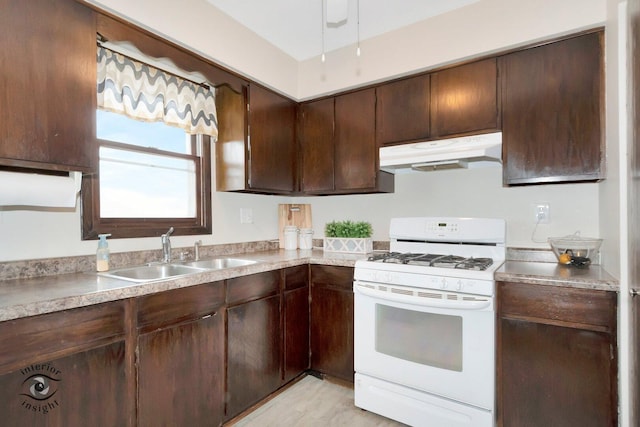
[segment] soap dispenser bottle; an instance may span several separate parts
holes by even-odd
[[[109,269],[110,253],[106,239],[108,237],[112,234],[98,234],[99,239],[96,262],[97,271],[100,272],[108,271]]]

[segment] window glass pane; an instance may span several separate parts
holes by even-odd
[[[100,216],[104,218],[196,218],[196,166],[193,160],[175,158],[106,147],[101,147],[99,152],[100,158]]]
[[[425,365],[461,372],[463,359],[462,337],[462,317],[458,316],[421,312],[376,304],[375,348],[377,352],[382,353],[405,360]]]
[[[184,154],[191,154],[190,136],[182,129],[166,125],[162,122],[146,122],[135,120],[124,115],[101,110],[97,110],[97,118],[96,122],[97,130],[97,138],[110,141],[124,143],[144,147],[149,147]]]

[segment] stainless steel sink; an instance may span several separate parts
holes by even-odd
[[[98,273],[98,275],[136,282],[143,282],[173,278],[186,275],[205,271],[205,269],[179,264],[153,264],[141,266],[124,268],[111,271]]]
[[[215,259],[210,259],[195,261],[186,262],[181,265],[190,266],[206,269],[222,269],[238,267],[249,265],[257,263],[257,261],[253,260],[244,259],[236,258],[213,258]]]

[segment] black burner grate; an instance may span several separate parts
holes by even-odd
[[[390,263],[427,266],[431,267],[452,268],[470,270],[485,270],[493,264],[492,258],[483,258],[465,257],[453,255],[429,254],[409,253],[389,252],[387,253],[373,255],[368,258],[369,261]]]

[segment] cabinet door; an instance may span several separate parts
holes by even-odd
[[[218,425],[222,422],[224,399],[224,331],[224,282],[215,282],[206,284],[156,293],[137,298],[137,326],[139,334],[137,340],[138,412],[138,425],[143,426],[170,425]]]
[[[430,74],[426,74],[381,85],[376,88],[377,103],[376,108],[376,137],[379,145],[425,140],[430,137]]]
[[[283,379],[285,383],[291,380],[309,368],[309,296],[308,265],[301,266],[284,269],[284,295],[283,299],[284,307],[283,329],[284,333],[284,350]]]
[[[568,287],[498,282],[497,287],[498,311],[497,338],[497,418],[500,426],[548,426],[552,425],[617,426],[617,390],[616,293]]]
[[[0,376],[0,414],[2,414],[2,425],[27,427],[40,425],[66,427],[87,425],[98,426],[124,426],[131,425],[128,412],[126,376],[125,371],[125,341],[117,341],[112,344],[77,353],[61,358],[23,366],[19,370]]]
[[[0,23],[4,36],[0,38],[0,61],[3,69],[0,78],[0,110],[4,113],[0,123],[0,164],[5,165],[46,169],[91,171],[97,157],[95,146],[96,78],[96,30],[92,10],[75,1],[69,0],[52,2],[47,0],[35,0],[27,2],[1,1]]]
[[[249,93],[249,156],[250,166],[249,179],[249,187],[254,190],[261,190],[280,193],[290,193],[296,190],[296,164],[295,133],[296,103],[284,97],[251,83]]]
[[[471,63],[447,69],[433,73],[431,77],[431,130],[433,138],[461,134],[494,131],[499,128],[498,99],[497,67],[495,58]]]
[[[546,183],[604,179],[604,81],[603,32],[597,32],[505,55],[500,60],[500,72],[502,81],[503,179],[505,184]]]
[[[217,312],[198,320],[172,326],[138,336],[138,426],[172,425],[176,426],[199,425],[219,426],[223,418],[224,374],[224,321],[222,312]]]
[[[227,313],[228,318],[227,327],[228,346],[227,351],[227,389],[226,420],[233,417],[276,390],[281,385],[280,294],[270,297],[256,300],[228,308]]]
[[[501,319],[500,355],[502,367],[500,374],[502,391],[499,406],[501,426],[616,426],[616,406],[611,403],[616,392],[612,388],[611,367],[613,350],[609,335],[605,333],[509,319]]]
[[[333,140],[334,126],[334,98],[327,98],[322,100],[305,103],[300,106],[299,126],[302,163],[301,180],[301,190],[306,193],[331,192],[334,188],[334,144]]]
[[[321,266],[313,265],[311,271],[311,368],[318,372],[353,382],[354,378],[354,352],[353,317],[354,313],[352,285],[353,279],[353,268]]]
[[[240,93],[225,85],[216,88],[216,104],[218,124],[218,138],[215,144],[215,161],[216,187],[217,191],[241,191],[246,190],[248,180],[246,166],[248,156],[246,150],[247,128],[246,118],[247,104],[245,87]]]
[[[132,425],[135,415],[134,379],[130,363],[132,352],[125,343],[126,319],[130,319],[130,306],[127,301],[119,301],[58,312],[0,322],[0,411],[2,417],[1,425],[22,426],[46,425],[59,427],[82,425],[89,419],[97,426]]]
[[[336,191],[351,190],[372,190],[376,187],[378,171],[378,148],[375,138],[375,89],[369,89],[338,96],[335,99],[335,133],[334,138],[335,148],[334,161],[335,187]]]

